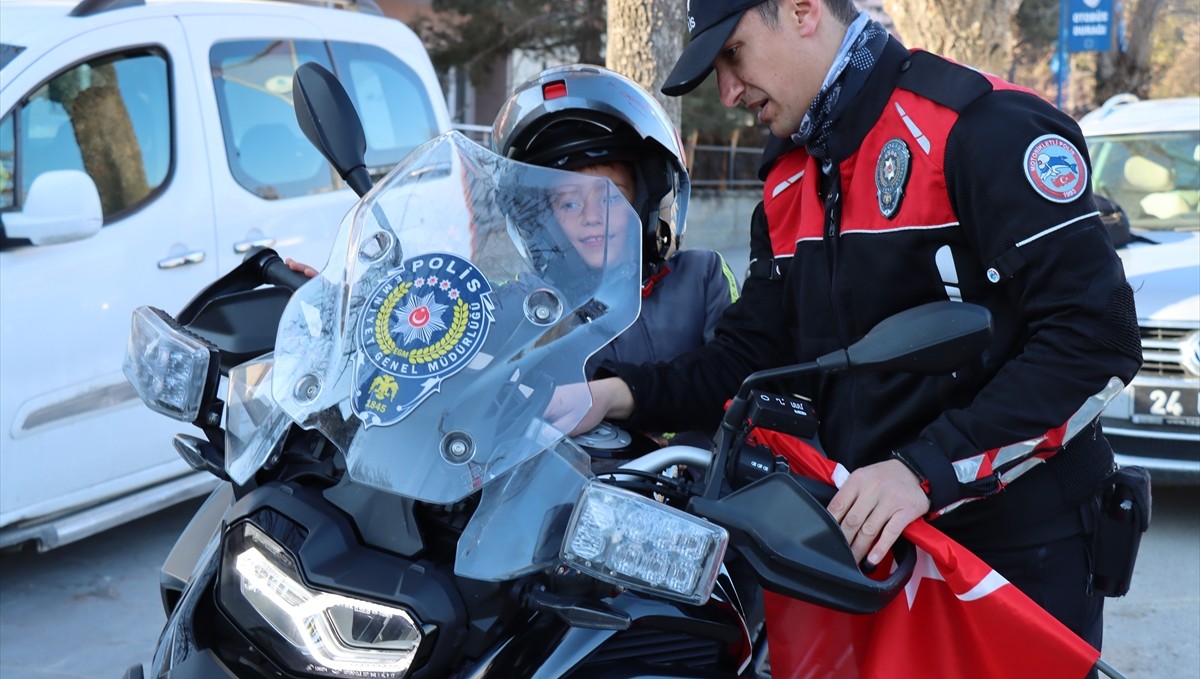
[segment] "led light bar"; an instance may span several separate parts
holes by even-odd
[[[201,409],[209,380],[216,378],[217,350],[211,343],[188,332],[166,313],[156,308],[143,306],[133,311],[131,332],[123,365],[123,372],[138,394],[150,409],[178,420],[190,422],[196,419]]]
[[[600,482],[591,482],[584,490],[571,517],[560,555],[566,563],[597,578],[632,589],[696,604],[704,604],[711,594],[728,541],[725,529],[648,498]]]

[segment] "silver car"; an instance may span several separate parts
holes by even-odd
[[[1101,421],[1121,463],[1148,467],[1156,483],[1200,483],[1200,210],[1200,97],[1141,101],[1132,95],[1118,95],[1080,120],[1092,161],[1093,191],[1117,203],[1128,216],[1130,232],[1126,246],[1116,239],[1128,279],[1134,290],[1145,363],[1131,385],[1107,408]]]

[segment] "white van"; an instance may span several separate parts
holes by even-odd
[[[240,262],[245,252],[261,244],[309,264],[323,264],[341,219],[356,198],[303,137],[295,122],[291,93],[292,73],[301,62],[317,61],[339,75],[358,108],[366,129],[368,164],[381,175],[417,145],[451,128],[447,108],[428,55],[416,35],[400,22],[377,15],[374,3],[324,3],[330,7],[271,1],[146,2],[142,0],[2,0],[0,9],[0,548],[32,543],[43,551],[205,492],[214,483],[210,475],[192,473],[170,445],[173,434],[188,427],[145,409],[120,370],[133,308],[146,303],[174,313],[198,290]]]

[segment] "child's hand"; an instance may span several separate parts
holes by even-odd
[[[314,268],[305,264],[296,261],[286,257],[285,262],[292,270],[303,274],[310,278],[314,278],[319,272]]]

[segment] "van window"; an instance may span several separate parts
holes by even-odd
[[[14,155],[15,141],[13,121],[13,115],[11,114],[0,120],[0,210],[12,207],[15,202],[14,174],[15,166],[15,160]]]
[[[312,61],[331,67],[325,45],[319,41],[256,40],[220,42],[210,50],[210,62],[230,170],[235,180],[253,194],[269,200],[306,195],[336,189],[336,177],[326,162],[304,137],[295,119],[292,92],[292,77],[298,65]]]
[[[376,46],[333,41],[331,49],[339,77],[344,84],[362,120],[367,141],[366,163],[374,176],[382,176],[416,147],[438,134],[438,124],[426,88],[416,73],[394,55]]]
[[[438,133],[438,123],[425,86],[416,73],[398,57],[376,46],[344,42],[260,40],[219,42],[210,50],[210,61],[231,173],[239,184],[262,199],[290,198],[340,188],[341,181],[299,130],[293,107],[292,77],[298,65],[315,61],[338,75],[362,119],[367,143],[366,164],[376,178],[387,172],[409,152]]]
[[[17,108],[15,130],[10,116],[3,123],[5,137],[19,137],[20,156],[13,159],[13,145],[0,146],[7,179],[0,178],[0,186],[13,181],[13,190],[4,187],[0,207],[17,206],[38,175],[51,170],[74,169],[85,171],[96,182],[106,223],[144,204],[165,181],[170,170],[172,148],[169,87],[166,58],[156,51],[142,51],[96,58],[57,75],[26,98]]]

